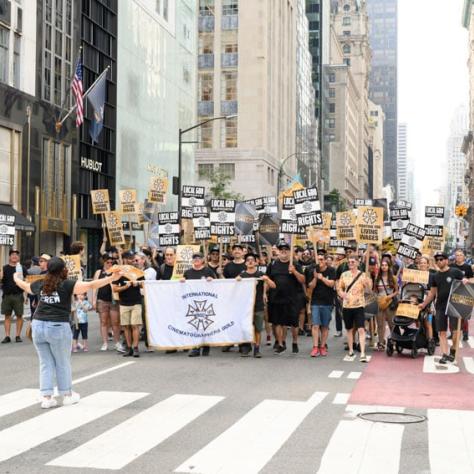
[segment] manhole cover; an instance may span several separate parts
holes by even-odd
[[[423,422],[427,420],[426,416],[412,414],[406,413],[384,412],[368,412],[366,413],[360,413],[356,416],[366,421],[383,423],[398,424],[404,424],[419,423]]]

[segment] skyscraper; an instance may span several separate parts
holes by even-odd
[[[398,176],[397,187],[398,193],[397,195],[399,200],[408,200],[408,170],[407,147],[407,123],[400,123],[398,126],[398,160],[397,158]]]
[[[390,184],[396,191],[397,187],[397,126],[398,122],[397,111],[397,76],[398,54],[397,42],[398,38],[398,17],[397,0],[367,0],[367,9],[370,27],[369,40],[372,51],[372,61],[369,85],[369,98],[375,103],[382,106],[386,118],[384,126],[384,184]]]

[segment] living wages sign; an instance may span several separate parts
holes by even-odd
[[[149,280],[144,283],[147,312],[147,321],[148,341],[150,346],[163,350],[198,347],[204,345],[215,346],[230,345],[253,341],[254,337],[253,320],[253,314],[256,286],[256,279],[244,279],[239,281],[232,280],[214,280],[209,282],[205,280],[169,281],[159,281]]]

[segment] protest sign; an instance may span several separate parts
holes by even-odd
[[[176,255],[175,262],[171,279],[176,280],[183,278],[185,271],[192,267],[192,256],[200,251],[200,245],[178,245],[176,251]]]
[[[419,252],[422,246],[423,240],[425,237],[426,233],[425,229],[410,223],[405,230],[398,248],[397,254],[414,260]]]
[[[158,213],[158,223],[159,245],[161,247],[170,246],[174,246],[179,245],[180,239],[180,226],[179,221],[178,212],[165,212],[161,213]]]
[[[137,194],[135,189],[127,189],[119,191],[120,207],[120,212],[123,214],[136,214]]]
[[[280,224],[278,216],[274,214],[261,214],[259,220],[259,233],[258,231],[260,245],[277,245],[280,240]]]
[[[212,199],[211,202],[210,221],[211,225],[211,235],[220,236],[231,236],[235,235],[235,215],[236,201],[231,199]]]
[[[392,239],[395,241],[401,241],[405,229],[410,222],[410,218],[408,209],[402,208],[392,207],[390,210],[390,221],[392,232]]]
[[[371,199],[364,199],[358,198],[353,200],[353,207],[356,209],[360,207],[369,207],[373,206],[373,200]]]
[[[122,272],[124,273],[124,277],[131,281],[136,281],[141,278],[142,280],[144,277],[144,272],[138,268],[132,265],[113,265],[109,271],[109,272],[113,273],[118,272]]]
[[[421,253],[433,256],[435,253],[444,251],[445,243],[444,237],[434,237],[428,235],[429,229],[425,227],[425,229],[427,232],[421,248]]]
[[[109,237],[110,244],[114,246],[121,245],[125,244],[125,239],[123,230],[123,226],[121,220],[121,214],[115,211],[105,212],[104,215]]]
[[[78,255],[64,255],[60,257],[65,263],[66,268],[68,271],[68,280],[82,280],[82,274],[80,256]]]
[[[91,194],[92,209],[94,214],[104,214],[110,211],[110,202],[108,189],[100,189],[96,190],[91,190],[90,194]]]
[[[148,235],[148,245],[152,248],[156,248],[160,247],[159,238],[159,225],[157,224],[152,224],[150,227]]]
[[[330,237],[329,246],[331,248],[345,247],[348,245],[348,241],[344,240],[338,240],[337,237],[337,228],[336,213],[332,214],[333,213],[327,213],[330,214],[330,226],[329,233]]]
[[[426,235],[429,237],[433,237],[444,238],[444,207],[436,206],[425,206],[425,223]]]
[[[135,206],[135,210],[136,222],[139,224],[144,224],[146,221],[144,213],[144,203],[136,203]]]
[[[196,241],[205,240],[209,240],[211,236],[210,231],[210,224],[209,211],[206,206],[194,206],[192,209],[193,223],[194,233],[194,237]]]
[[[246,202],[240,202],[236,204],[235,219],[235,231],[238,236],[252,236],[254,229],[254,223],[258,221],[258,215],[254,205]]]
[[[304,188],[293,192],[294,203],[297,221],[298,226],[305,228],[309,226],[322,224],[322,217],[318,192],[317,187],[311,188]]]
[[[200,186],[183,185],[181,192],[181,218],[186,219],[193,219],[193,207],[197,206],[201,207],[205,205],[204,200],[205,188]]]
[[[429,281],[429,271],[423,271],[412,269],[404,268],[402,272],[402,281],[406,283],[413,283],[425,285],[428,285]]]
[[[418,306],[419,305],[408,303],[400,302],[398,305],[396,312],[396,316],[401,316],[406,317],[417,320],[419,316],[420,310]]]
[[[147,310],[147,329],[149,346],[159,349],[182,349],[198,347],[203,345],[212,346],[232,345],[247,342],[252,342],[254,338],[253,319],[253,313],[256,283],[254,279],[244,279],[240,281],[222,279],[209,282],[202,280],[189,280],[185,282],[171,281],[146,281],[144,285]]]
[[[304,233],[304,227],[298,226],[296,213],[294,199],[293,197],[283,197],[282,205],[282,209],[280,223],[280,232],[284,234],[300,235]]]
[[[465,285],[460,281],[454,280],[452,283],[446,313],[450,317],[466,319],[470,319],[474,306],[474,284],[469,283]]]
[[[255,206],[255,209],[259,215],[263,214],[267,215],[276,214],[278,213],[278,209],[277,198],[274,196],[268,196],[264,197],[260,197],[255,199],[246,200],[245,203],[251,204]]]
[[[13,247],[15,242],[15,216],[10,215],[6,214],[0,214],[0,245],[4,245]]]
[[[356,232],[356,239],[359,244],[373,244],[382,245],[384,227],[383,212],[383,208],[362,206],[358,208]]]
[[[165,204],[166,202],[166,195],[168,188],[168,178],[160,176],[151,176],[150,179],[150,188],[148,194],[148,200],[151,202]]]
[[[356,238],[355,232],[356,222],[357,219],[355,213],[351,211],[345,211],[336,213],[336,240],[355,240]]]

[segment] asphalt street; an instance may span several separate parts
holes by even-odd
[[[397,396],[378,396],[375,387],[382,386],[387,374],[386,364],[393,364],[393,370],[400,371],[396,380],[392,378],[389,385],[396,391],[411,389],[400,367],[423,367],[423,361],[414,361],[406,357],[397,361],[379,353],[373,354],[369,364],[344,360],[343,341],[330,335],[328,358],[310,358],[311,342],[309,337],[300,338],[300,354],[273,355],[271,347],[263,347],[263,359],[241,358],[235,349],[230,354],[213,347],[210,357],[188,358],[186,354],[142,353],[139,359],[125,358],[113,351],[99,352],[100,343],[96,316],[90,316],[91,352],[73,354],[73,379],[82,399],[77,406],[42,411],[36,402],[38,381],[38,362],[33,346],[29,341],[0,346],[0,473],[21,473],[108,472],[112,469],[125,472],[162,473],[180,472],[225,473],[243,473],[260,472],[268,474],[350,472],[422,473],[451,472],[474,472],[474,411],[463,406],[444,408],[433,401],[421,406],[397,405]],[[428,421],[407,425],[374,423],[357,419],[357,412],[401,411],[428,416]],[[463,367],[462,374],[431,376],[448,391],[454,377],[468,377],[465,396],[472,397],[472,376]],[[452,426],[456,451],[462,450],[461,460],[450,459],[444,436],[446,425]],[[367,394],[370,403],[358,403]]]

